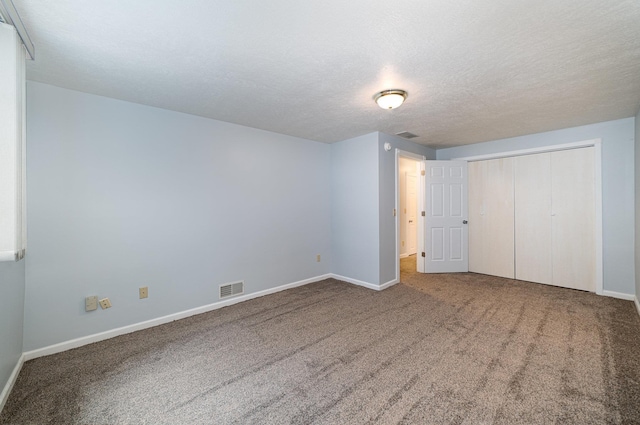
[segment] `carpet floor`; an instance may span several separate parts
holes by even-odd
[[[330,279],[83,347],[26,362],[0,418],[0,424],[458,424],[640,424],[640,320],[632,302],[597,296],[589,293],[469,273],[432,275],[415,274],[415,257],[402,260],[402,284],[378,292]]]

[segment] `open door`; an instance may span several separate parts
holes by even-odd
[[[467,173],[467,161],[421,161],[421,173],[423,182],[420,186],[424,191],[424,205],[422,205],[421,236],[422,241],[418,259],[418,271],[426,273],[437,273],[468,272],[468,228],[467,224],[468,204]]]

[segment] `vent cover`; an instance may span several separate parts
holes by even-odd
[[[220,286],[220,297],[221,299],[243,294],[244,292],[244,282],[242,281],[226,284]]]
[[[396,133],[396,135],[397,135],[404,138],[409,139],[415,138],[418,137],[418,136],[414,134],[407,131],[402,131],[404,132]]]

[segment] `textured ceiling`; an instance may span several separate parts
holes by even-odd
[[[13,0],[36,46],[36,61],[28,63],[28,78],[49,84],[325,142],[333,142],[376,131],[392,134],[406,130],[420,136],[411,140],[436,148],[484,141],[633,116],[640,106],[640,0],[604,0],[457,0],[334,0],[312,1],[113,0],[100,2],[85,0]],[[400,88],[410,92],[406,104],[394,111],[380,110],[371,98],[378,90]]]

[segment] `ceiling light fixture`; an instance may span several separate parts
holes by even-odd
[[[402,105],[402,104],[409,94],[403,90],[394,89],[392,90],[385,90],[378,93],[374,96],[374,99],[379,106],[383,109],[394,109]]]

